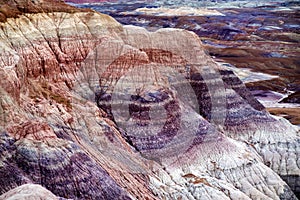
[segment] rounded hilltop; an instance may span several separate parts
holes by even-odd
[[[64,12],[70,13],[86,11],[94,12],[90,9],[82,9],[76,8],[67,4],[62,0],[2,0],[4,1],[0,1],[0,22],[4,22],[9,18],[15,18],[22,14],[27,13],[39,13]]]

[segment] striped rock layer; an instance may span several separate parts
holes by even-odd
[[[54,9],[47,12],[37,11],[33,13],[22,10],[20,15],[6,18],[0,25],[0,97],[0,180],[0,193],[4,199],[14,195],[21,195],[32,192],[32,184],[42,185],[41,190],[49,195],[50,199],[60,198],[75,199],[296,199],[293,192],[299,192],[299,130],[285,120],[272,117],[258,101],[253,98],[239,79],[230,71],[217,65],[204,51],[200,40],[194,33],[177,29],[162,29],[155,32],[149,32],[144,29],[132,26],[122,26],[111,17],[90,11],[68,10]]]

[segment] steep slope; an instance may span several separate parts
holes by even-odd
[[[0,35],[0,72],[1,114],[0,179],[5,181],[0,183],[1,194],[26,183],[41,185],[58,197],[77,199],[209,199],[296,199],[288,185],[279,176],[293,177],[296,182],[299,172],[299,130],[281,119],[275,119],[254,99],[235,75],[214,63],[210,57],[205,54],[199,38],[193,33],[177,29],[164,29],[154,32],[148,32],[144,29],[132,26],[122,26],[109,16],[93,12],[76,10],[69,12],[58,9],[53,12],[22,13],[16,18],[9,17],[1,23]],[[298,183],[290,184],[296,188]]]

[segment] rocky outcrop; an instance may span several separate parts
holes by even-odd
[[[64,12],[68,13],[81,12],[88,11],[92,12],[92,10],[82,9],[78,9],[73,7],[66,4],[61,0],[4,0],[0,2],[0,20],[1,22],[5,21],[9,18],[15,18],[23,14],[28,13],[40,13],[42,12],[46,13],[57,12]]]
[[[24,184],[24,185],[17,187],[13,189],[8,192],[1,195],[0,198],[1,199],[18,200],[22,199],[23,200],[58,200],[58,199],[62,200],[65,198],[59,198],[52,193],[48,190],[39,185],[35,184]]]
[[[0,179],[6,181],[0,183],[1,192],[6,197],[19,191],[18,186],[29,183],[41,185],[58,197],[77,199],[248,199],[296,199],[291,189],[279,176],[294,177],[299,173],[299,142],[298,129],[287,122],[273,117],[265,111],[263,106],[251,96],[240,80],[231,72],[216,64],[204,51],[200,40],[194,33],[178,29],[164,29],[152,32],[133,26],[122,26],[109,16],[93,12],[76,12],[72,13],[60,12],[38,13],[34,14],[26,13],[14,18],[8,18],[1,25],[0,58],[1,114]]]
[[[19,139],[15,141],[6,135],[1,135],[2,147],[5,146],[7,152],[1,152],[10,154],[2,163],[1,178],[7,181],[1,189],[2,193],[9,189],[14,187],[20,183],[34,183],[42,185],[57,195],[69,198],[74,198],[87,199],[92,197],[96,199],[113,199],[117,197],[120,199],[130,199],[128,196],[109,175],[106,171],[98,165],[83,151],[74,143],[56,138],[47,139],[43,138],[43,144],[36,139],[30,138]]]
[[[298,103],[299,105],[300,101],[300,91],[295,91],[297,92],[293,93],[287,97],[281,100],[281,102],[286,103]]]
[[[109,4],[101,3],[101,5],[92,4],[88,5],[77,5],[80,7],[89,7],[112,16],[123,24],[130,24],[144,27],[148,30],[155,30],[168,27],[185,29],[195,32],[201,39],[207,52],[217,61],[223,63],[227,69],[232,69],[236,72],[239,71],[238,76],[255,95],[260,100],[264,99],[263,105],[272,110],[277,109],[273,113],[277,115],[282,116],[295,125],[299,125],[300,112],[294,112],[300,107],[296,104],[297,100],[297,91],[299,91],[300,79],[299,72],[300,66],[298,61],[299,53],[297,49],[299,45],[299,20],[297,2],[282,2],[272,3],[264,1],[257,2],[249,1],[244,1],[245,4],[235,1],[219,1],[215,2],[191,1],[172,1],[171,5],[166,1],[156,1],[154,2],[144,2],[144,4],[134,4],[118,3],[116,7]],[[213,16],[209,14],[206,16],[197,16],[189,15],[181,16],[180,12],[178,13],[181,9],[198,13],[192,7],[200,8],[202,7],[217,8],[223,16]],[[265,95],[273,92],[277,92],[284,96],[291,96],[287,99],[282,101],[270,102],[265,97]],[[146,13],[139,7],[155,8],[163,7],[162,12],[150,12]],[[253,74],[248,77],[244,77],[244,74]],[[263,93],[263,96],[257,95],[257,92]],[[285,109],[281,107],[295,108],[293,109]],[[173,7],[180,8],[174,11]],[[177,16],[167,16],[171,14]]]

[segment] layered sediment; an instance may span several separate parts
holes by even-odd
[[[299,156],[299,129],[283,119],[273,118],[251,94],[232,72],[216,64],[205,52],[201,41],[194,33],[179,29],[163,29],[153,32],[133,26],[123,26],[107,15],[86,11],[77,11],[74,7],[74,12],[66,12],[59,10],[52,12],[22,13],[16,18],[9,17],[1,23],[0,35],[1,113],[0,179],[5,181],[0,183],[0,190],[3,198],[30,193],[39,196],[32,189],[32,184],[41,185],[40,190],[51,198],[82,199],[173,199],[179,198],[200,199],[296,199],[293,191],[298,192]],[[279,177],[284,176],[288,184]]]
[[[294,104],[300,100],[297,94],[299,90],[299,49],[299,10],[297,2],[266,2],[268,1],[254,2],[244,1],[245,5],[240,1],[229,1],[213,2],[191,1],[187,2],[181,1],[177,2],[170,5],[166,2],[162,1],[158,2],[145,2],[139,4],[117,3],[113,7],[108,4],[103,3],[100,5],[94,4],[76,5],[79,7],[88,7],[110,15],[123,24],[131,24],[144,27],[149,30],[156,30],[160,28],[181,28],[195,32],[201,39],[207,52],[218,62],[220,62],[228,69],[234,70],[252,92],[266,107],[277,111],[273,113],[286,118],[296,125],[300,124],[299,119],[299,114],[290,109],[284,109],[284,107],[298,109],[300,104]],[[213,13],[205,12],[202,13],[203,16],[187,15],[182,16],[178,11],[183,10],[192,11],[200,7],[206,7]],[[278,102],[265,97],[270,93],[275,93],[281,95],[285,98],[289,95],[288,100],[278,99]],[[145,10],[150,10],[142,8],[155,8],[163,6],[163,9],[157,9],[157,12],[139,12]],[[219,12],[219,16],[214,14],[215,9]],[[175,16],[167,16],[171,14]]]

